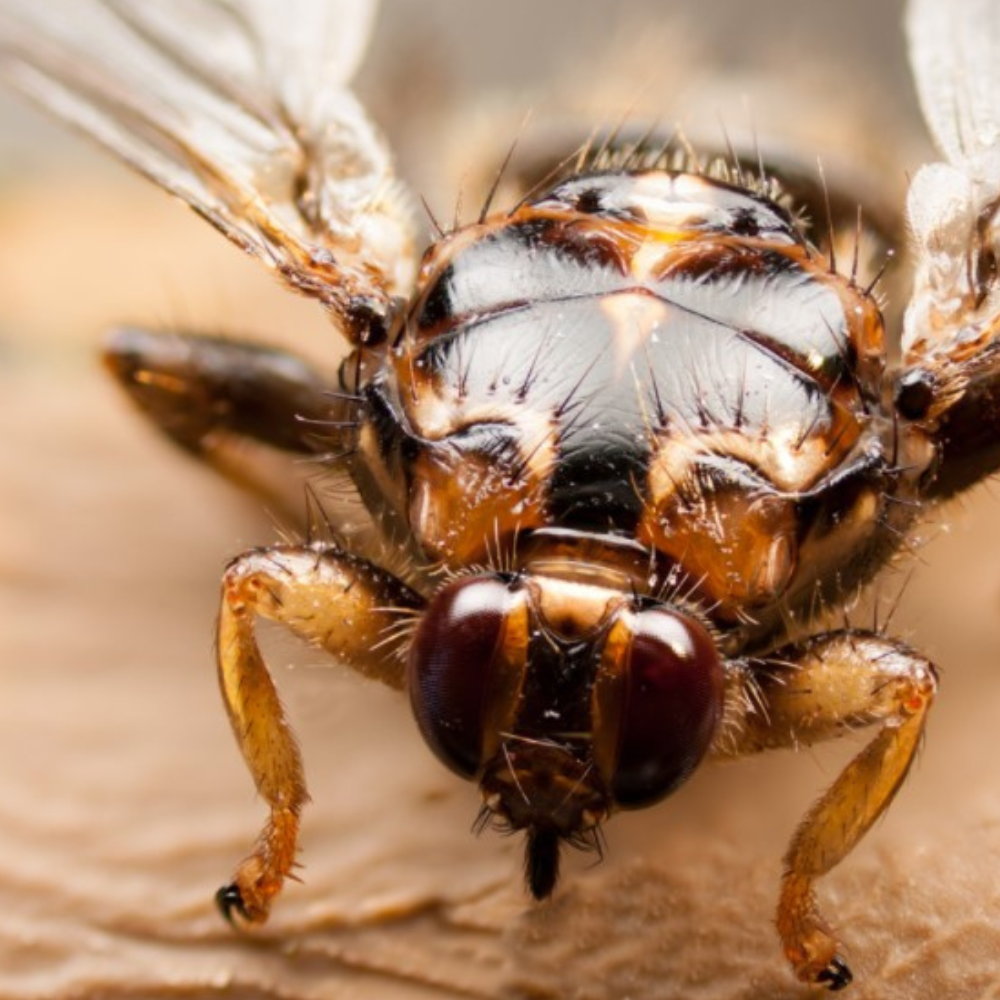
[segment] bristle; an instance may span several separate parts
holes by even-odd
[[[559,835],[553,828],[530,827],[527,832],[525,855],[525,875],[529,891],[536,900],[543,900],[551,895],[557,883],[559,874]]]
[[[438,239],[444,239],[446,232],[431,208],[425,197],[421,194],[420,200],[424,210],[436,234]]]
[[[496,172],[492,183],[480,211],[478,222],[481,226],[485,222],[489,213],[494,199],[516,149],[520,137],[527,125],[530,115],[530,110],[522,123],[503,160]]]
[[[836,247],[836,233],[831,206],[829,190],[822,161],[818,159],[817,163],[823,197],[826,220],[828,245],[828,269],[831,274],[835,274],[837,270]]]

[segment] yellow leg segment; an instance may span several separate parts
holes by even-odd
[[[886,809],[903,782],[918,748],[936,688],[936,673],[931,663],[903,645],[872,634],[846,630],[817,636],[802,645],[783,649],[735,674],[733,683],[757,706],[742,718],[739,732],[717,751],[729,755],[786,746],[806,746],[868,725],[881,724],[877,734],[849,764],[801,822],[784,857],[784,873],[776,923],[786,956],[800,980],[838,990],[852,981],[850,971],[840,953],[839,941],[819,910],[813,884],[845,858]]]
[[[250,855],[238,866],[231,883],[220,890],[216,899],[227,920],[236,912],[249,922],[265,921],[272,901],[295,866],[300,813],[308,798],[301,754],[253,631],[258,615],[278,621],[303,638],[337,656],[358,671],[399,689],[405,684],[405,664],[401,652],[404,641],[398,627],[401,620],[421,604],[418,596],[386,572],[327,546],[282,546],[248,553],[234,561],[225,573],[218,625],[218,667],[221,690],[234,733],[258,791],[270,807],[270,815]]]

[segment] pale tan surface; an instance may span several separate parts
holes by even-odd
[[[608,827],[610,858],[596,868],[587,857],[570,858],[563,887],[550,905],[530,907],[519,886],[519,843],[467,832],[477,807],[475,789],[448,776],[421,745],[405,703],[280,640],[269,645],[303,744],[314,801],[305,818],[305,885],[288,887],[264,933],[238,938],[217,918],[210,897],[248,845],[264,814],[233,747],[212,676],[211,641],[216,582],[226,557],[274,537],[267,520],[140,425],[97,368],[91,352],[101,326],[121,317],[239,330],[248,316],[256,332],[287,330],[315,345],[333,344],[317,317],[276,290],[198,223],[151,192],[114,175],[111,185],[77,187],[54,203],[35,185],[8,187],[0,208],[0,998],[154,997],[411,998],[746,998],[784,1000],[805,995],[784,968],[771,924],[781,852],[798,816],[835,773],[846,747],[709,769],[657,810],[616,818]],[[967,1000],[1000,996],[1000,784],[994,762],[1000,749],[1000,569],[997,501],[983,490],[950,517],[954,530],[924,548],[892,627],[943,665],[942,694],[920,765],[890,814],[853,858],[822,885],[823,897],[850,945],[857,1000]],[[883,588],[894,595],[904,579],[896,575]]]

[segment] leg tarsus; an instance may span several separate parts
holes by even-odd
[[[216,901],[228,922],[233,923],[233,912],[238,913],[247,923],[256,924],[266,922],[272,901],[278,895],[286,879],[296,879],[292,872],[296,862],[299,819],[298,811],[272,808],[270,819],[259,837],[254,851],[240,863],[233,874],[231,882],[216,892]]]
[[[816,982],[826,986],[832,992],[837,992],[847,987],[853,980],[853,975],[849,967],[839,955],[835,955],[828,966],[816,977]]]
[[[833,992],[848,986],[854,977],[840,952],[841,944],[836,935],[819,912],[810,879],[787,872],[783,879],[778,909],[777,928],[784,946],[785,956],[798,978],[804,982],[825,986]]]
[[[234,928],[240,926],[234,915],[238,915],[244,920],[250,923],[251,917],[245,903],[239,886],[234,882],[226,885],[217,890],[215,897],[216,906],[223,917]]]

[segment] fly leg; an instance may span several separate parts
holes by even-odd
[[[337,657],[352,668],[397,689],[405,686],[405,626],[423,601],[390,574],[328,545],[280,546],[248,552],[232,562],[225,573],[218,621],[217,656],[220,686],[235,737],[258,790],[271,810],[251,854],[237,867],[231,883],[219,890],[216,899],[224,916],[231,920],[234,912],[251,922],[265,921],[272,901],[295,866],[300,812],[308,798],[299,748],[254,635],[255,620],[261,616],[281,623],[303,638]]]
[[[916,471],[918,492],[929,499],[947,499],[1000,470],[1000,209],[1000,193],[994,179],[987,184],[964,175],[965,165],[932,164],[917,173],[910,190],[910,224],[916,268],[913,296],[904,320],[902,366],[895,376],[894,405],[901,468]]]
[[[840,942],[818,909],[813,884],[845,858],[887,807],[905,778],[924,730],[926,715],[937,689],[934,665],[902,644],[871,633],[843,630],[820,635],[770,654],[766,659],[735,663],[730,688],[732,705],[741,705],[739,724],[715,750],[720,754],[737,755],[781,747],[808,746],[873,724],[879,727],[873,738],[848,765],[802,820],[784,857],[784,871],[776,924],[787,958],[801,980],[839,990],[853,978],[840,952]]]
[[[304,485],[309,464],[302,459],[350,454],[358,412],[357,397],[337,391],[333,382],[297,356],[286,351],[222,338],[171,332],[155,332],[137,328],[121,328],[108,337],[104,350],[105,364],[136,405],[173,442],[240,486],[255,492],[294,523],[300,520]]]

